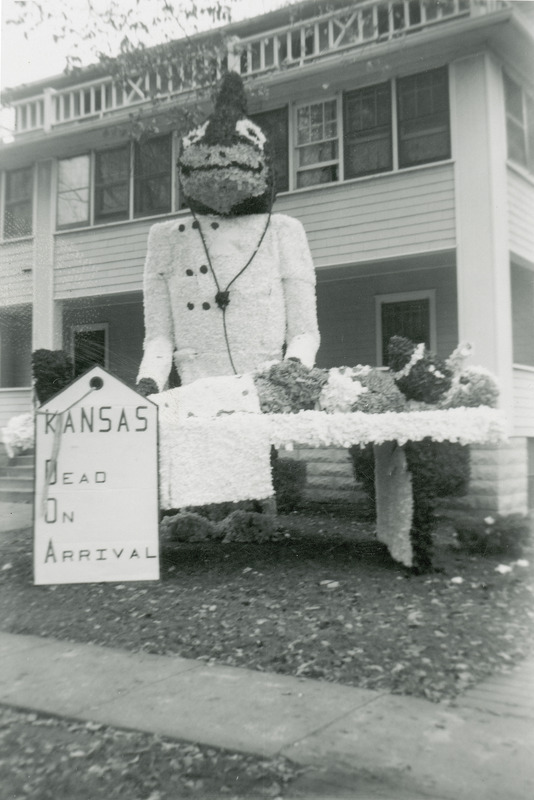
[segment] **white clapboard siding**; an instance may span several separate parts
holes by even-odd
[[[523,368],[515,366],[514,369],[514,435],[519,436],[534,437],[534,368]]]
[[[291,214],[300,219],[306,228],[315,262],[317,267],[454,248],[455,241],[453,169],[450,163],[326,187],[283,195],[276,201],[275,212]],[[56,235],[56,298],[63,298],[137,290],[141,288],[148,230],[153,221],[141,220],[136,222]]]
[[[142,288],[142,279],[146,250],[148,232],[153,221],[142,220],[137,222],[106,226],[56,236],[55,287],[56,298],[78,297],[138,290]]]
[[[452,165],[445,164],[423,169],[409,170],[365,180],[355,181],[285,195],[278,199],[275,210],[298,217],[306,228],[316,267],[379,259],[453,248],[455,244],[454,182]]]
[[[509,167],[508,172],[508,205],[510,250],[534,264],[534,183]]]
[[[32,411],[32,388],[9,388],[7,389],[0,389],[0,429],[5,426],[12,417]]]
[[[33,286],[32,277],[33,240],[26,240],[20,242],[4,243],[0,248],[0,305],[4,306],[32,302],[32,290]]]

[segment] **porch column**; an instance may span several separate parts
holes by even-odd
[[[494,372],[501,381],[501,407],[510,415],[512,407],[512,332],[507,199],[505,106],[501,68],[489,54],[478,54],[455,62],[450,66],[451,88],[451,115],[452,139],[455,167],[459,332],[460,340],[471,341],[475,348],[474,362],[485,366]]]
[[[49,160],[36,163],[36,178],[34,226],[33,277],[33,323],[32,350],[43,348],[54,350],[62,348],[62,302],[54,300],[54,211],[55,207],[53,177],[53,162]]]
[[[488,53],[480,53],[455,61],[450,67],[452,153],[455,160],[459,340],[472,342],[474,349],[473,363],[485,366],[497,376],[501,388],[500,406],[509,419],[511,430],[513,423],[513,362],[511,296],[508,236],[506,119],[501,65]],[[468,507],[482,511],[506,513],[526,511],[526,477],[527,473],[525,440],[511,439],[509,445],[499,448],[474,448],[472,452],[472,471],[469,497],[464,501]]]

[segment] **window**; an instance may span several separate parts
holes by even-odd
[[[506,118],[508,158],[534,173],[534,99],[526,94],[518,84],[504,74],[504,85]]]
[[[97,365],[107,368],[108,364],[108,325],[105,323],[97,325],[84,325],[74,326],[72,330],[72,351],[74,366],[74,373],[76,377],[82,374],[92,367]]]
[[[448,76],[446,67],[397,80],[399,159],[399,168],[450,158]]]
[[[57,225],[62,228],[70,227],[89,223],[90,159],[88,154],[59,161],[58,172]]]
[[[424,342],[429,349],[436,350],[435,319],[435,294],[433,290],[426,291],[376,296],[377,320],[377,362],[379,366],[388,366],[388,345],[392,336],[403,336],[417,344]]]
[[[335,99],[298,107],[296,115],[296,130],[297,188],[323,183],[338,181],[339,175],[337,101]]]
[[[342,100],[332,99],[296,107],[295,118],[295,189],[355,178],[447,159],[451,156],[448,79],[447,66],[414,75],[357,89],[343,93]],[[342,160],[340,156],[341,141],[343,145]]]
[[[129,145],[96,153],[95,166],[95,222],[106,222],[128,218],[129,214],[130,153]]]
[[[262,128],[270,143],[272,161],[274,170],[275,184],[276,191],[280,192],[289,191],[288,137],[288,114],[287,107],[251,115],[251,119]]]
[[[32,235],[33,181],[33,167],[28,167],[7,172],[5,176],[4,221],[3,236],[7,239],[17,238]]]
[[[135,143],[134,178],[134,212],[136,216],[143,216],[163,213],[171,211],[171,193],[172,163],[171,140],[169,136],[161,136],[142,143]]]
[[[391,101],[391,91],[389,82],[345,94],[343,107],[344,125],[344,162],[346,179],[368,174],[392,169]]]
[[[511,264],[512,333],[513,337],[513,363],[534,367],[534,272],[516,264]]]
[[[59,160],[58,165],[57,213],[57,229],[63,229],[93,224],[103,224],[137,217],[169,213],[172,209],[173,159],[172,136],[167,134],[97,152]]]

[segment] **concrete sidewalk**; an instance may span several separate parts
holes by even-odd
[[[221,666],[208,666],[199,661],[137,653],[35,637],[1,633],[0,638],[0,702],[47,713],[140,730],[196,742],[266,756],[281,754],[296,762],[313,768],[306,797],[322,800],[332,797],[381,797],[395,800],[427,797],[448,800],[528,800],[534,796],[534,718],[489,713],[470,707],[447,707],[416,699],[315,681]]]

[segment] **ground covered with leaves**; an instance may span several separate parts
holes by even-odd
[[[178,543],[162,541],[161,582],[33,586],[30,530],[1,536],[0,579],[1,628],[8,632],[39,635],[152,653],[172,655],[422,697],[435,701],[452,698],[494,672],[509,669],[529,652],[534,642],[534,560],[527,552],[521,561],[467,555],[457,549],[446,526],[436,531],[435,572],[416,576],[391,560],[385,548],[373,539],[373,525],[343,515],[324,512],[283,516],[278,540],[262,544]]]
[[[183,798],[219,798],[257,800],[281,797],[286,787],[299,773],[299,769],[282,758],[264,759],[176,741],[143,733],[121,730],[90,722],[77,722],[0,706],[0,797],[4,800],[163,800],[179,800]]]

